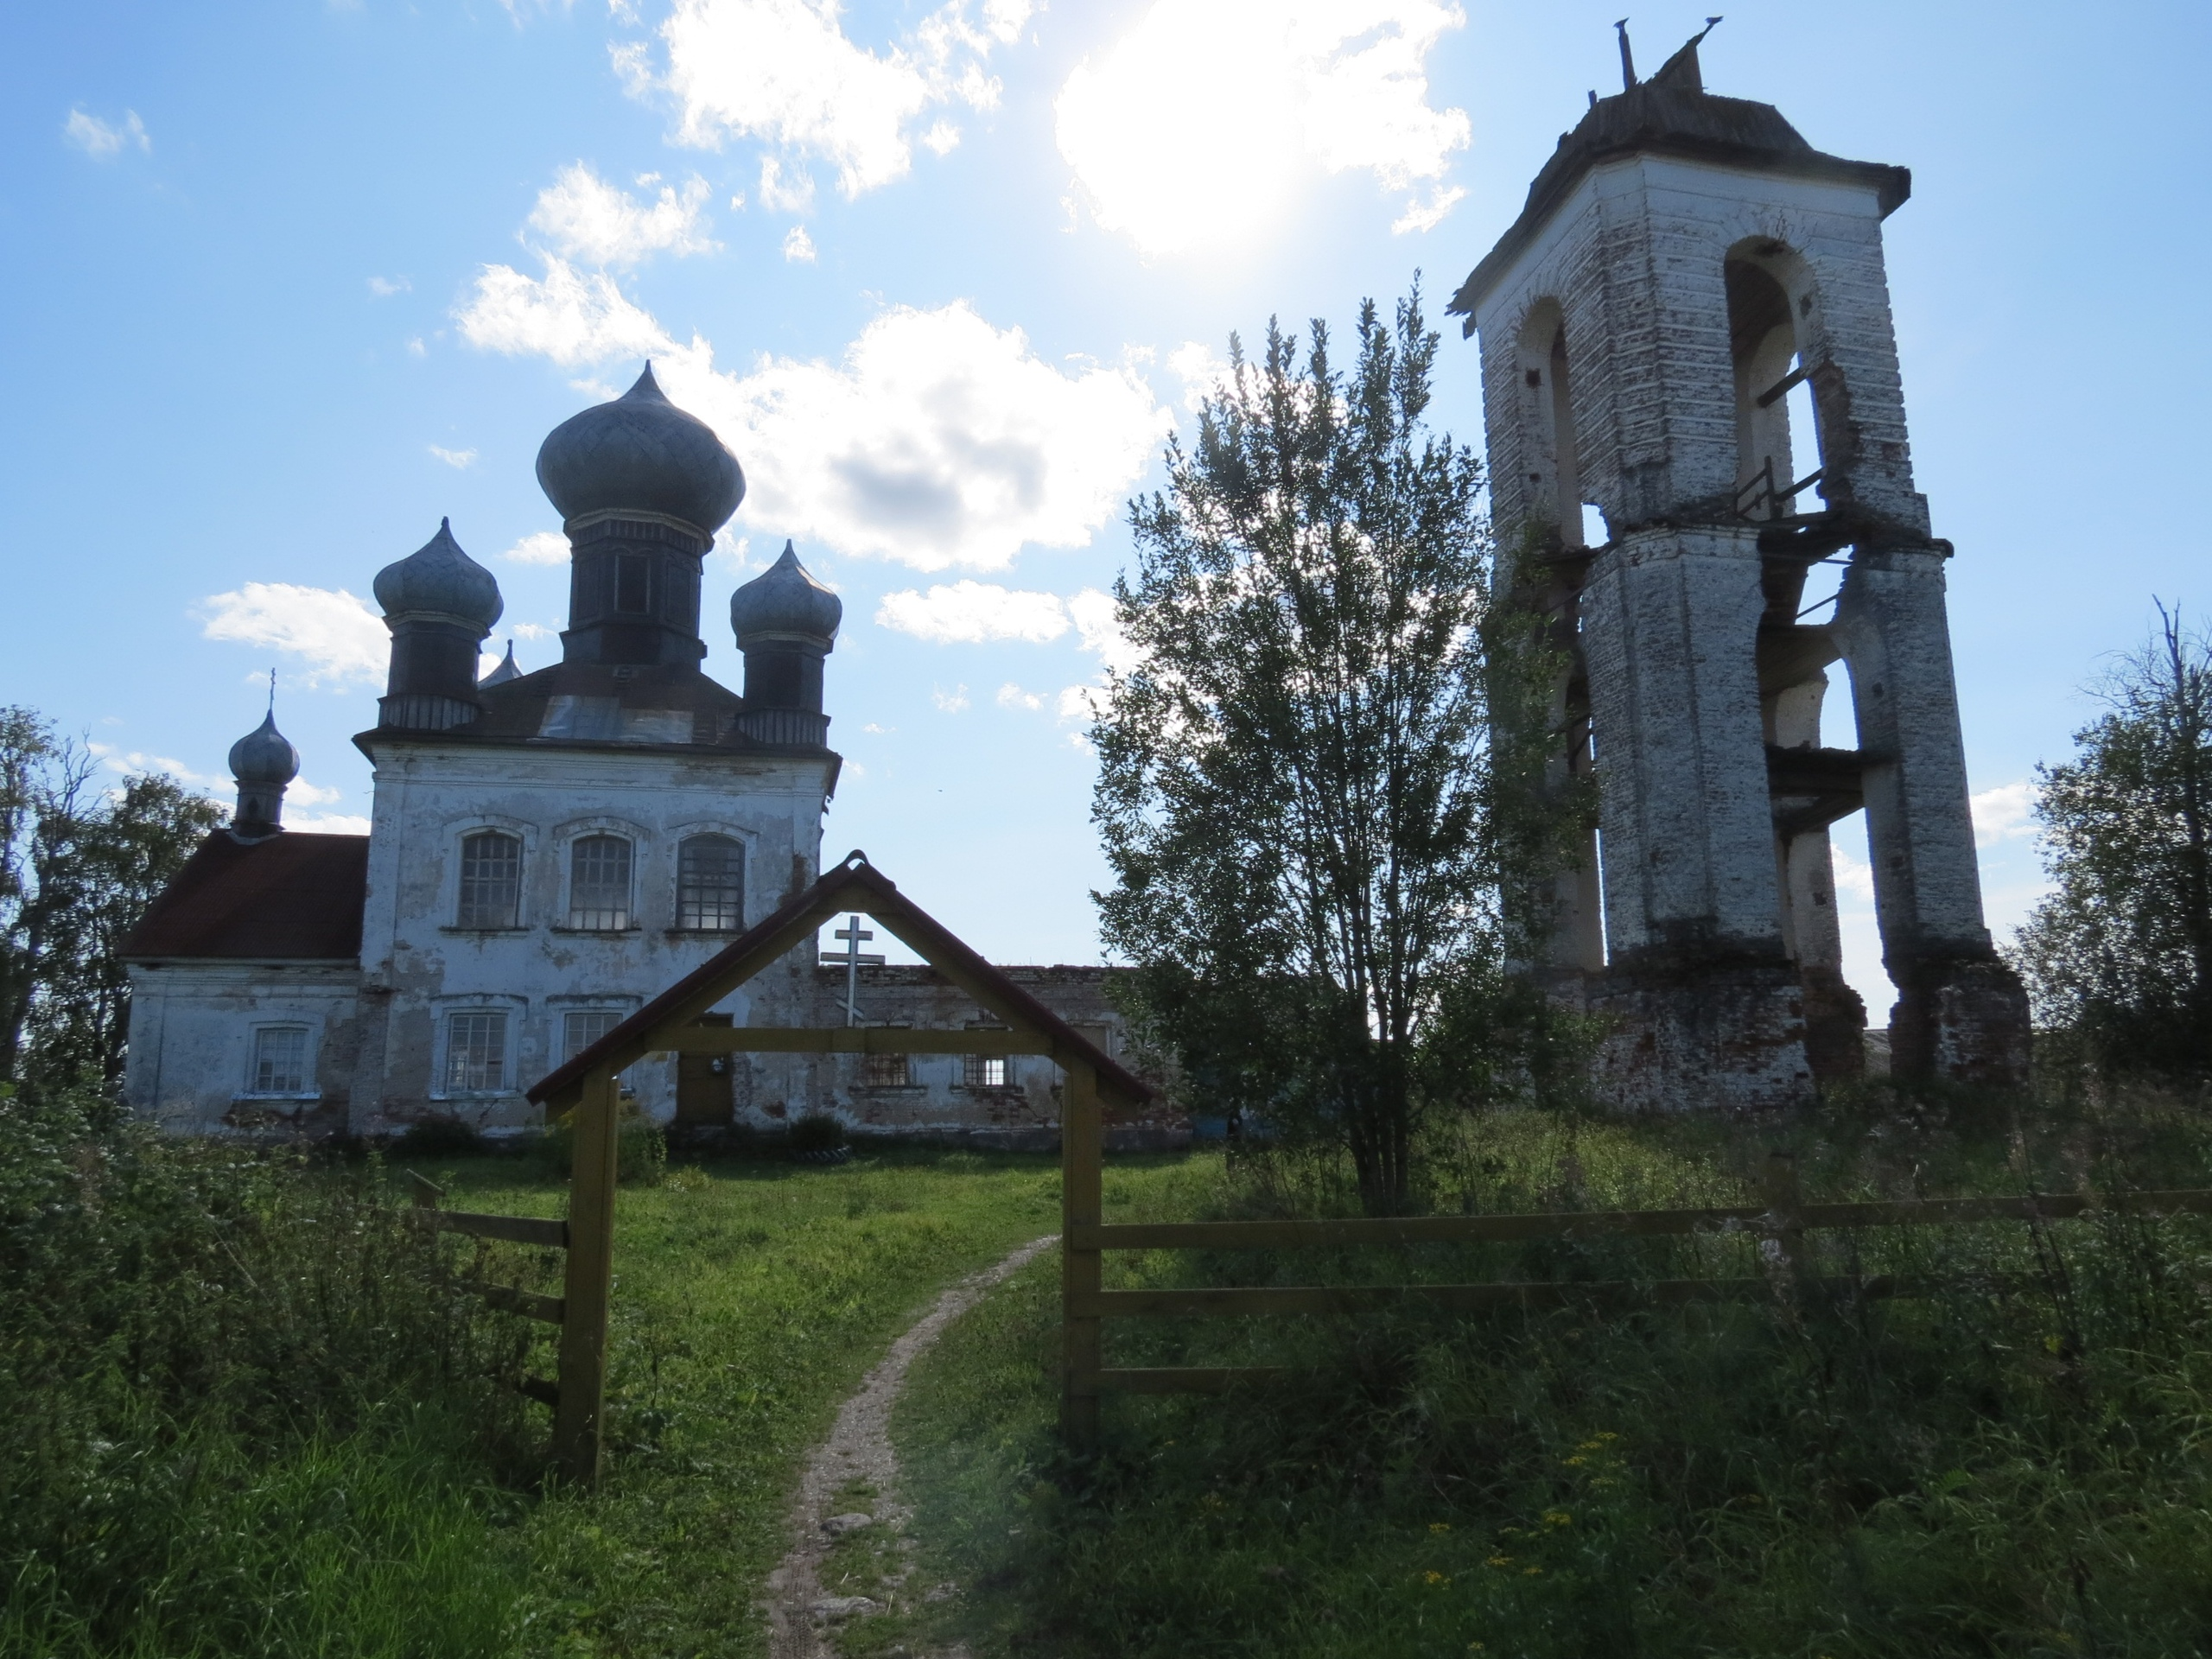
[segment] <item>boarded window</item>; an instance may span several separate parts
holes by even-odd
[[[572,849],[571,898],[569,925],[573,928],[594,931],[622,931],[631,927],[632,846],[626,839],[616,836],[595,835],[579,839]]]
[[[498,1091],[505,1087],[507,1014],[499,1011],[457,1012],[448,1016],[447,1061],[445,1071],[446,1090],[450,1092]]]
[[[970,1054],[965,1057],[964,1082],[969,1088],[1001,1088],[1008,1085],[1010,1079],[1008,1059],[1006,1056]]]
[[[467,836],[462,841],[457,926],[467,929],[508,929],[518,926],[519,874],[522,842],[517,836],[494,831],[484,831]]]
[[[743,848],[735,839],[718,835],[702,835],[684,840],[679,850],[677,928],[687,930],[727,931],[740,930],[743,925]]]
[[[306,1064],[308,1032],[302,1027],[265,1027],[256,1030],[250,1090],[257,1094],[291,1095],[307,1093]]]

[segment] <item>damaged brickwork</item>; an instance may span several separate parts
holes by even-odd
[[[1637,1109],[1787,1108],[1865,1069],[1865,1007],[1843,978],[1829,825],[1865,810],[1886,969],[1901,992],[1890,1034],[1898,1077],[2003,1086],[2024,1080],[2028,1008],[2018,981],[1997,957],[1983,916],[1944,595],[1948,543],[1935,537],[1913,480],[1881,240],[1881,221],[1910,195],[1905,169],[1818,153],[1770,105],[1705,92],[1694,41],[1653,77],[1594,103],[1533,184],[1524,212],[1452,299],[1480,347],[1494,513],[1539,550],[1513,579],[1553,617],[1568,667],[1552,709],[1563,735],[1553,777],[1595,771],[1599,819],[1576,860],[1530,897],[1551,944],[1529,969],[1611,1025],[1595,1068],[1600,1094]],[[1847,677],[1856,742],[1824,739],[1822,708],[1837,665]],[[1839,592],[1808,605],[1814,574]]]

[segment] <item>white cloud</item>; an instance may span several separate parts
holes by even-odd
[[[410,356],[418,359],[424,358],[427,354],[425,344],[420,337],[412,337],[406,341],[406,350]]]
[[[942,712],[955,714],[964,711],[970,706],[967,685],[963,683],[949,692],[941,686],[932,687],[931,700],[935,707]]]
[[[284,821],[289,829],[296,832],[366,836],[371,832],[371,822],[365,816],[340,814],[323,815],[297,815],[287,812]]]
[[[2033,813],[2035,801],[2033,785],[2024,780],[1976,792],[1970,797],[1970,805],[1978,847],[1987,848],[2006,842],[2032,837],[2037,833]]]
[[[209,596],[200,603],[205,638],[268,647],[304,660],[308,671],[303,682],[310,687],[382,681],[388,665],[390,635],[380,618],[352,593],[283,583],[245,582],[238,590]]]
[[[1068,373],[1034,355],[1020,329],[995,329],[962,302],[931,312],[896,307],[877,315],[837,363],[763,358],[742,378],[715,372],[703,341],[670,356],[661,378],[671,398],[712,423],[744,462],[752,486],[744,512],[748,522],[821,543],[848,555],[885,557],[921,570],[1006,569],[1023,546],[1079,547],[1111,516],[1147,465],[1168,418],[1133,368],[1085,365]]]
[[[617,358],[659,357],[674,350],[674,344],[650,315],[630,302],[606,273],[581,273],[562,258],[548,257],[546,276],[533,279],[505,265],[488,265],[479,273],[473,297],[455,315],[464,338],[480,348],[507,353],[539,355],[568,368],[594,365]]]
[[[79,109],[73,109],[63,127],[64,137],[96,160],[111,160],[126,148],[134,146],[144,153],[151,153],[150,137],[136,111],[127,111],[122,125],[113,125]]]
[[[1067,601],[1069,612],[1078,632],[1083,649],[1098,655],[1103,668],[1125,674],[1135,669],[1139,657],[1122,632],[1116,619],[1115,596],[1100,589],[1085,588]]]
[[[318,805],[333,804],[343,798],[344,791],[339,788],[315,785],[302,778],[296,779],[287,789],[285,798],[288,805]]]
[[[814,243],[803,225],[793,225],[788,232],[782,245],[783,257],[788,262],[812,264],[817,259],[817,251]]]
[[[478,453],[474,448],[461,449],[449,449],[435,444],[427,446],[429,453],[444,463],[458,470],[464,470],[473,465],[477,458]]]
[[[680,346],[604,272],[585,273],[555,256],[539,279],[500,264],[485,267],[456,319],[464,337],[482,350],[542,356],[569,368],[650,357],[670,397],[715,428],[748,473],[745,523],[820,543],[844,554],[888,558],[922,570],[1006,569],[1023,546],[1079,547],[1114,513],[1171,421],[1133,365],[1082,364],[1068,372],[1036,356],[1020,328],[995,329],[963,301],[927,311],[897,306],[878,314],[836,363],[762,357],[743,376],[715,369],[712,345],[699,335]]]
[[[880,54],[858,45],[843,33],[836,0],[678,0],[658,33],[666,55],[666,72],[658,75],[642,46],[617,48],[616,67],[633,96],[666,92],[678,106],[677,143],[716,149],[731,137],[758,140],[804,163],[817,157],[833,167],[849,200],[903,176],[912,166],[911,126],[927,109],[957,100],[982,110],[995,105],[1000,88],[983,71],[991,51],[1016,39],[1032,9],[1029,0],[987,0],[978,18],[968,0],[950,0]],[[950,147],[946,124],[940,121],[922,141],[940,150]],[[763,202],[776,205],[764,175]]]
[[[1196,415],[1207,399],[1221,397],[1231,384],[1231,365],[1205,344],[1189,340],[1168,354],[1167,365],[1184,383],[1183,403],[1185,410]]]
[[[910,588],[885,595],[874,618],[880,626],[936,643],[975,643],[1013,639],[1042,643],[1061,637],[1071,626],[1063,601],[1051,593],[1018,590],[965,579],[951,585],[934,585],[925,594]]]
[[[372,276],[366,279],[366,284],[372,296],[379,298],[393,296],[411,291],[411,281],[404,276],[390,279],[380,276]]]
[[[1839,842],[1832,846],[1832,858],[1838,893],[1858,899],[1863,906],[1872,906],[1875,900],[1873,874],[1871,865],[1844,844]]]
[[[1411,232],[1424,232],[1435,227],[1467,194],[1464,188],[1437,188],[1427,201],[1410,201],[1405,210],[1390,227],[1394,234],[1402,235]]]
[[[556,637],[560,631],[555,627],[531,623],[512,624],[511,632],[513,636],[525,640],[534,640]]]
[[[1019,684],[1010,682],[1001,685],[995,695],[995,700],[1000,707],[1033,711],[1042,709],[1045,701],[1043,696],[1025,691]]]
[[[760,188],[763,207],[772,212],[804,213],[811,208],[815,199],[815,185],[811,175],[802,167],[787,178],[781,158],[771,154],[761,159]]]
[[[1424,59],[1440,37],[1466,21],[1458,5],[1419,0],[1160,0],[1101,59],[1077,66],[1064,84],[1056,105],[1058,142],[1104,228],[1125,232],[1147,254],[1232,246],[1268,227],[1314,174],[1370,168],[1382,191],[1395,194],[1441,177],[1453,153],[1467,145],[1471,128],[1465,111],[1432,107]],[[1395,229],[1429,229],[1459,198],[1433,190],[1426,207],[1409,209]]]
[[[525,536],[499,556],[509,562],[529,565],[561,566],[569,563],[570,549],[567,537],[559,531],[539,531]]]
[[[86,747],[110,771],[130,777],[157,772],[166,773],[180,783],[205,793],[227,792],[236,786],[233,778],[200,772],[175,760],[138,751],[120,752],[108,745],[92,741]]]
[[[656,200],[646,205],[600,178],[588,165],[579,161],[562,169],[552,184],[540,194],[529,219],[530,226],[548,238],[561,256],[605,267],[627,267],[662,251],[680,256],[716,251],[718,245],[706,235],[701,217],[710,187],[696,175],[679,191],[664,184]],[[637,181],[645,188],[660,181],[655,175]]]

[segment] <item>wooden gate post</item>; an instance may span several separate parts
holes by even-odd
[[[612,1071],[596,1071],[587,1076],[572,1119],[575,1131],[569,1219],[569,1231],[553,1448],[556,1468],[563,1478],[587,1487],[596,1482],[601,1461],[617,1153],[617,1084]]]
[[[1103,1133],[1095,1069],[1087,1061],[1063,1060],[1065,1077],[1061,1117],[1063,1179],[1063,1313],[1064,1339],[1062,1433],[1073,1449],[1087,1452],[1096,1448],[1099,1423],[1098,1375],[1102,1365],[1101,1323],[1095,1314],[1096,1298],[1102,1287],[1101,1254],[1096,1248],[1076,1249],[1075,1229],[1096,1227],[1103,1222]]]

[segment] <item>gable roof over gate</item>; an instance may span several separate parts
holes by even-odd
[[[726,996],[814,934],[823,921],[848,910],[868,913],[985,1007],[1015,1027],[1049,1039],[1054,1059],[1084,1061],[1094,1068],[1103,1097],[1135,1106],[1152,1099],[1155,1092],[909,899],[857,850],[808,888],[531,1088],[527,1097],[541,1105],[575,1098],[586,1076],[599,1069],[620,1071],[664,1044],[659,1039],[693,1022]]]

